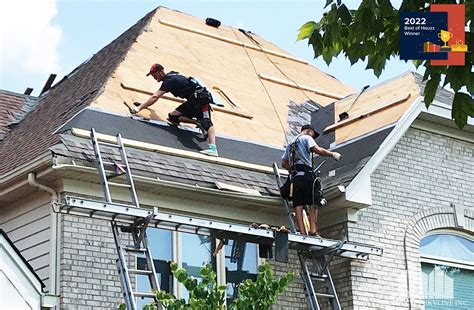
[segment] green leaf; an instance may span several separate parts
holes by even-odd
[[[172,262],[170,263],[171,269],[171,271],[174,272],[178,269],[178,264],[176,262]]]
[[[325,8],[331,4],[334,0],[326,0],[326,3],[324,7]]]
[[[296,42],[297,41],[303,40],[308,38],[311,36],[317,25],[318,24],[313,21],[309,21],[299,28]]]
[[[126,307],[127,306],[123,303],[119,305],[119,310],[127,310]]]
[[[201,276],[206,277],[210,274],[210,271],[206,268],[202,268],[200,272]]]
[[[424,99],[425,105],[428,109],[429,106],[432,102],[435,96],[438,87],[440,82],[440,74],[433,74],[426,84],[426,86],[424,90]]]
[[[468,116],[474,117],[474,99],[467,94],[461,92],[457,92],[454,98],[452,108],[452,117],[455,121],[456,125],[461,129],[467,124]]]
[[[176,279],[181,283],[185,283],[184,282],[188,277],[187,272],[183,269],[181,269],[177,271],[175,275]]]
[[[345,24],[350,24],[352,21],[352,16],[350,12],[345,4],[341,4],[337,10],[337,15],[340,20]]]

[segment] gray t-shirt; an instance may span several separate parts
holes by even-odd
[[[289,160],[289,154],[291,150],[291,146],[296,140],[296,149],[297,147],[296,156],[297,160],[296,160],[295,164],[302,164],[307,166],[312,167],[312,160],[311,153],[310,149],[315,146],[318,146],[314,140],[311,136],[307,135],[298,135],[292,142],[288,144],[282,157],[285,160]]]

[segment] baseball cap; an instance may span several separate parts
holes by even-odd
[[[301,126],[301,130],[300,132],[304,130],[310,129],[311,130],[314,132],[313,138],[315,139],[320,135],[314,128],[314,127],[309,124],[308,124]]]
[[[151,66],[149,72],[145,75],[148,76],[159,71],[165,70],[163,69],[165,68],[161,65],[156,63]]]

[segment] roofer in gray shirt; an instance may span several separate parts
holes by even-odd
[[[281,166],[289,171],[290,187],[290,195],[295,208],[296,220],[298,229],[301,234],[307,234],[303,220],[303,206],[308,206],[309,221],[310,225],[309,235],[318,236],[317,223],[318,208],[322,197],[320,192],[320,188],[315,188],[315,174],[313,170],[313,162],[312,160],[313,154],[330,157],[338,161],[341,157],[340,153],[330,151],[317,145],[315,140],[319,135],[311,125],[305,125],[301,127],[301,132],[292,143],[288,144],[282,158]]]

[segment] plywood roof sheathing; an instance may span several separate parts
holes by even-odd
[[[164,25],[176,28],[182,30],[202,35],[222,41],[233,44],[241,46],[268,54],[287,59],[304,64],[308,64],[308,62],[304,60],[288,55],[278,52],[274,51],[251,44],[246,43],[233,39],[228,38],[223,36],[212,34],[211,33],[199,30],[189,27],[171,22],[161,19],[159,19],[159,22]]]
[[[245,112],[241,111],[233,110],[217,106],[216,105],[212,105],[212,110],[245,118],[250,119],[254,118],[253,117],[253,116]],[[154,93],[152,92],[141,89],[125,85],[123,82],[120,84],[122,88],[127,90],[136,92],[147,95],[151,95]],[[180,103],[180,104],[185,102],[187,100],[164,94],[161,98],[167,100]]]
[[[322,91],[317,89],[302,85],[300,85],[296,83],[291,81],[287,81],[262,74],[259,73],[258,76],[262,79],[273,82],[283,85],[302,90],[306,90],[317,94],[336,99],[341,99],[345,97],[343,96],[342,96]]]
[[[376,108],[364,113],[344,120],[327,127],[324,129],[324,133],[326,133],[341,127],[345,126],[354,122],[361,119],[383,111],[394,106],[404,102],[410,98],[410,94],[402,96],[401,97],[393,102],[384,105]]]

